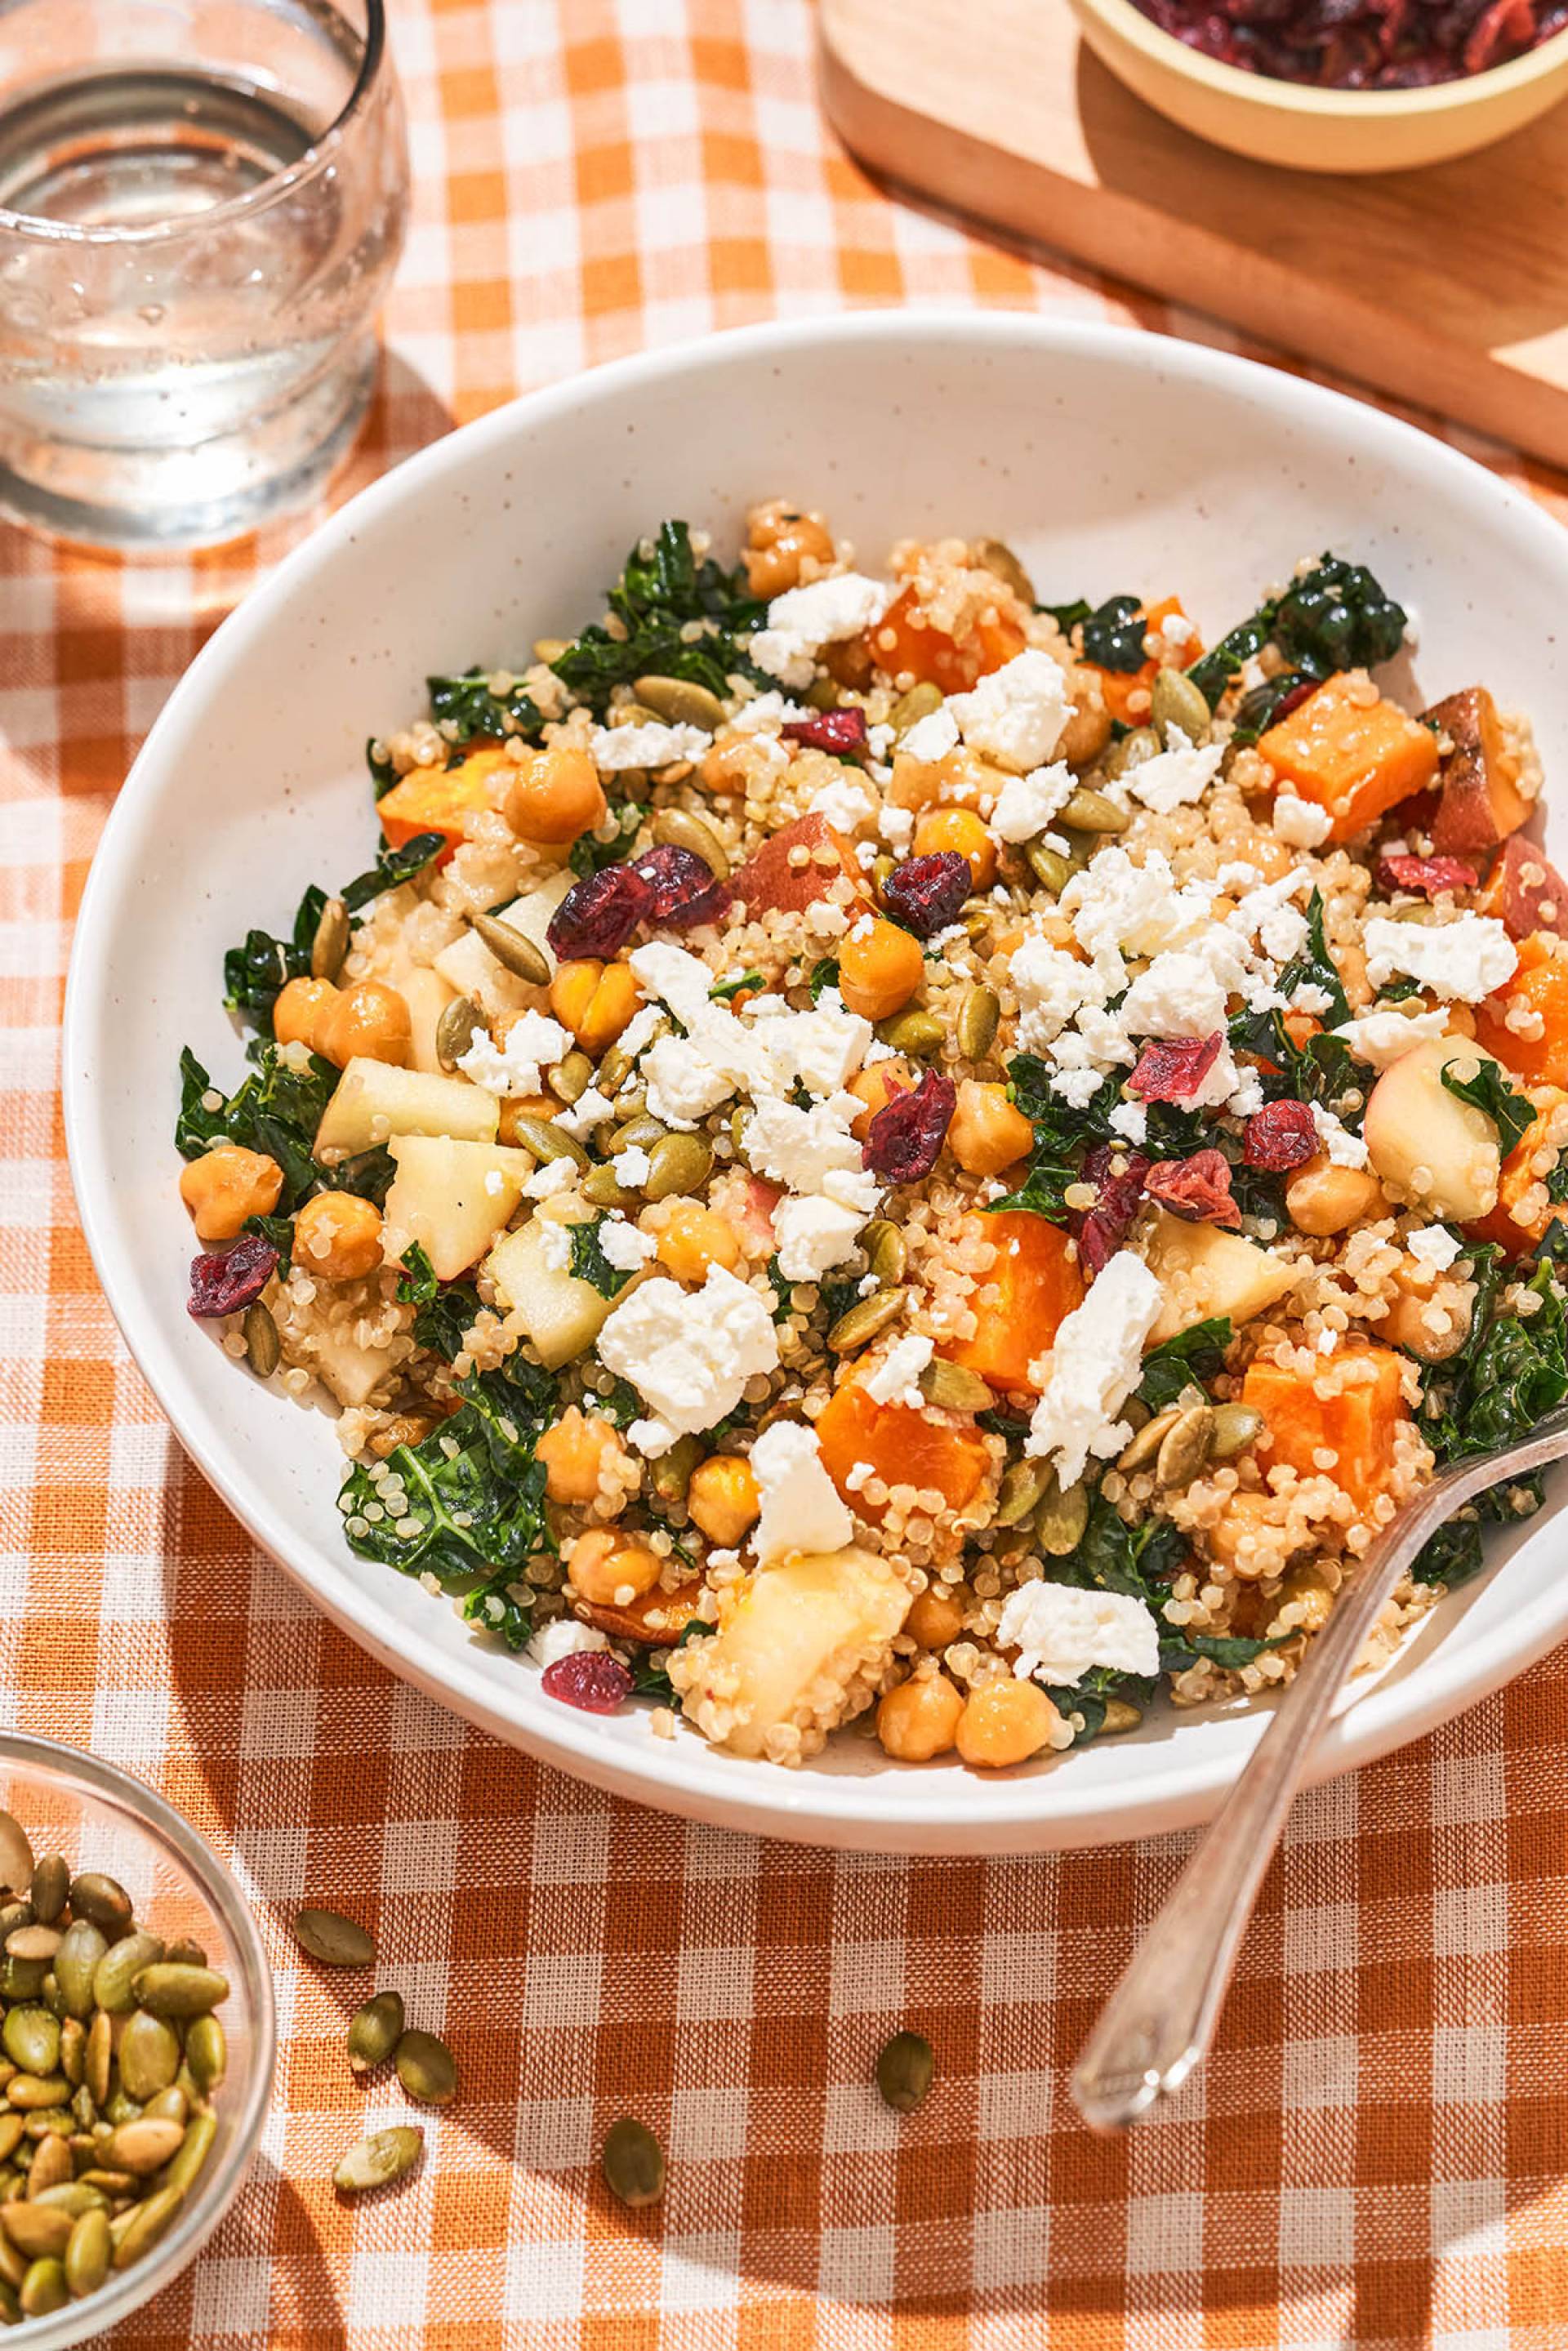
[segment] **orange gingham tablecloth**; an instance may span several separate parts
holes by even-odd
[[[233,1863],[262,1912],[277,1972],[283,2032],[275,2110],[246,2193],[193,2270],[119,2333],[126,2346],[346,2346],[352,2351],[1561,2351],[1568,2343],[1568,1974],[1564,1956],[1565,1651],[1426,1742],[1301,1801],[1265,1892],[1214,2063],[1175,2113],[1118,2146],[1092,2141],[1071,2115],[1064,2074],[1093,2010],[1187,1851],[1186,1839],[1031,1861],[904,1862],[755,1844],[608,1801],[487,1740],[387,1677],[255,1552],[183,1456],[131,1366],[95,1284],[73,1212],[57,1100],[57,1028],[71,923],[96,836],[141,736],[209,629],[281,547],[254,543],[146,574],[65,556],[0,530],[1,1019],[0,1700],[7,1721],[89,1746],[157,1783]],[[392,0],[394,47],[410,101],[417,214],[390,316],[384,387],[349,484],[515,392],[629,350],[760,317],[887,302],[963,299],[1124,317],[1212,339],[1221,330],[967,236],[875,190],[831,143],[814,106],[806,0]],[[342,2027],[363,1987],[303,1964],[284,1922],[308,1898],[364,1917],[415,2022],[448,2034],[463,2068],[459,2101],[425,2121],[427,2161],[403,2190],[352,2209],[328,2184],[342,2147],[402,2109],[394,2088],[350,2082]],[[664,2205],[629,2216],[609,2202],[594,2160],[605,2127],[624,2110],[656,2127],[671,2157]],[[883,2110],[869,2080],[880,2041],[905,2023],[933,2041],[938,2087],[914,2118]]]

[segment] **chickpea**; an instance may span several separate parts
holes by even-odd
[[[1296,1229],[1312,1238],[1326,1238],[1339,1233],[1375,1215],[1387,1212],[1388,1203],[1377,1178],[1368,1171],[1337,1165],[1324,1155],[1318,1155],[1301,1167],[1290,1179],[1284,1194],[1288,1211]]]
[[[595,1530],[577,1537],[567,1556],[568,1575],[578,1595],[591,1605],[614,1605],[622,1593],[640,1597],[656,1586],[663,1573],[663,1563],[655,1553],[640,1546],[627,1544],[610,1531]]]
[[[1076,766],[1086,766],[1100,755],[1111,738],[1112,716],[1103,700],[1099,680],[1092,669],[1076,666],[1068,671],[1068,685],[1074,705],[1052,757]]]
[[[330,980],[302,978],[291,979],[280,991],[273,1006],[274,1036],[280,1045],[298,1042],[317,1050],[317,1036],[339,1000],[340,991]]]
[[[214,1147],[185,1165],[178,1180],[181,1196],[192,1215],[197,1238],[204,1241],[227,1240],[238,1237],[248,1217],[271,1214],[281,1194],[283,1171],[272,1158],[235,1144],[225,1144]]]
[[[747,543],[743,554],[751,595],[769,601],[800,584],[802,565],[810,559],[813,575],[833,563],[835,551],[831,536],[819,518],[800,512],[786,501],[775,500],[753,509],[747,518]]]
[[[497,1142],[507,1147],[527,1146],[520,1131],[520,1122],[526,1119],[549,1120],[556,1116],[564,1105],[552,1093],[534,1096],[517,1096],[502,1101],[499,1106]]]
[[[536,1456],[547,1468],[546,1496],[552,1502],[585,1505],[596,1500],[605,1469],[626,1458],[624,1446],[612,1424],[599,1416],[587,1416],[574,1405],[537,1441]]]
[[[912,1089],[918,1081],[908,1061],[899,1057],[889,1057],[858,1072],[847,1088],[865,1107],[851,1119],[851,1132],[863,1142],[874,1116],[895,1093]]]
[[[868,917],[853,925],[840,946],[840,988],[846,1008],[873,1021],[886,1019],[904,1006],[918,988],[924,973],[924,956],[919,941],[899,926],[880,917]]]
[[[956,1107],[946,1140],[960,1166],[971,1174],[986,1177],[998,1174],[1032,1149],[1034,1131],[1030,1121],[1008,1100],[1005,1086],[966,1079],[959,1081]]]
[[[979,817],[967,808],[940,808],[925,812],[915,826],[912,845],[915,855],[931,855],[951,851],[964,856],[969,864],[974,889],[989,889],[997,872],[997,850],[991,836]]]
[[[955,1743],[961,1759],[967,1764],[987,1768],[1005,1768],[1026,1761],[1048,1743],[1061,1719],[1051,1698],[1034,1682],[1009,1677],[992,1681],[973,1692],[965,1704],[956,1728]]]
[[[924,1761],[952,1749],[966,1702],[956,1686],[943,1674],[903,1681],[882,1698],[876,1715],[877,1736],[885,1752],[899,1761]]]
[[[374,1204],[353,1194],[328,1190],[312,1197],[298,1210],[294,1228],[294,1261],[312,1277],[332,1282],[358,1280],[369,1274],[382,1262],[381,1213]]]
[[[504,803],[507,820],[517,836],[533,842],[558,845],[572,843],[604,820],[607,803],[592,759],[582,750],[547,748],[528,752],[517,764],[516,774],[507,784]]]
[[[628,965],[584,959],[560,964],[550,984],[549,1003],[558,1019],[570,1030],[583,1050],[597,1060],[622,1033],[643,1000],[639,985]]]
[[[741,1248],[735,1228],[726,1217],[694,1201],[677,1201],[657,1233],[656,1253],[660,1261],[680,1281],[698,1287],[705,1281],[709,1266],[716,1264],[732,1273],[740,1261]]]
[[[732,1549],[759,1517],[760,1502],[757,1481],[748,1460],[737,1455],[716,1455],[696,1465],[687,1487],[686,1504],[690,1517],[712,1543]]]
[[[1468,1283],[1436,1280],[1429,1276],[1425,1281],[1402,1280],[1378,1333],[1428,1364],[1445,1361],[1458,1351],[1469,1334],[1471,1319],[1471,1300]]]
[[[916,1596],[905,1622],[904,1630],[925,1649],[943,1649],[961,1635],[971,1598],[966,1587],[930,1585]]]
[[[382,982],[364,979],[340,993],[319,1024],[314,1049],[341,1069],[354,1057],[364,1057],[395,1066],[407,1066],[412,1046],[412,1021],[407,1002],[396,989]]]

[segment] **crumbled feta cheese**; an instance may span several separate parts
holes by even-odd
[[[1226,992],[1205,958],[1186,949],[1172,949],[1158,954],[1131,985],[1120,1008],[1121,1023],[1129,1034],[1162,1038],[1206,1038],[1227,1027]]]
[[[727,723],[731,731],[746,734],[776,734],[784,724],[805,722],[811,715],[809,709],[788,699],[775,689],[756,696],[746,703]]]
[[[787,591],[769,603],[766,628],[752,635],[750,655],[760,667],[792,689],[803,690],[812,683],[816,657],[825,646],[860,634],[881,619],[894,593],[886,584],[850,571]]]
[[[1108,988],[1094,965],[1085,963],[1034,933],[1020,942],[1011,959],[1009,977],[1019,1003],[1019,1040],[1024,1050],[1038,1052],[1055,1039],[1083,1006],[1103,1006]]]
[[[542,1261],[549,1270],[559,1272],[570,1272],[572,1259],[571,1225],[551,1219],[542,1223],[540,1229],[540,1251]]]
[[[607,1369],[629,1380],[649,1408],[649,1417],[632,1423],[631,1440],[649,1458],[660,1458],[684,1434],[698,1434],[726,1416],[741,1401],[748,1379],[775,1371],[779,1362],[778,1336],[767,1303],[743,1282],[716,1264],[709,1267],[703,1290],[692,1294],[663,1276],[646,1281],[610,1312],[599,1334],[597,1352]]]
[[[493,1198],[499,1197],[505,1189],[505,1178],[499,1169],[493,1167],[486,1171],[484,1181],[484,1188],[487,1196]]]
[[[858,776],[841,766],[838,774],[818,789],[809,803],[809,812],[822,815],[840,831],[852,837],[863,828],[875,822],[880,804]]]
[[[773,1092],[785,1095],[798,1082],[814,1095],[828,1096],[842,1089],[862,1066],[874,1036],[870,1021],[847,1010],[837,988],[824,988],[816,1006],[810,1011],[789,1012],[768,1022],[761,1040],[768,1085]]]
[[[1111,1109],[1108,1122],[1116,1134],[1124,1140],[1134,1145],[1142,1145],[1147,1138],[1148,1114],[1146,1107],[1140,1102],[1124,1102]]]
[[[616,1043],[629,1059],[637,1059],[660,1030],[664,1016],[658,1003],[644,1003],[635,1011]]]
[[[864,1381],[865,1393],[875,1402],[884,1405],[899,1401],[918,1411],[924,1401],[918,1384],[919,1377],[934,1356],[934,1343],[927,1335],[909,1334],[898,1340]]]
[[[838,1551],[853,1540],[853,1518],[826,1472],[815,1433],[801,1423],[779,1419],[758,1435],[750,1453],[750,1464],[758,1483],[761,1514],[751,1540],[759,1566],[786,1554],[819,1554]]]
[[[1475,1004],[1508,982],[1517,967],[1517,952],[1501,922],[1465,911],[1442,925],[1374,917],[1365,923],[1364,937],[1369,979],[1379,987],[1398,972],[1446,999]]]
[[[991,818],[991,828],[1002,841],[1018,844],[1043,833],[1077,788],[1077,779],[1064,761],[1037,768],[1023,776],[1010,777],[997,799]]]
[[[544,1067],[555,1065],[571,1048],[570,1033],[552,1019],[530,1009],[519,1014],[509,1028],[504,1046],[498,1046],[487,1031],[478,1034],[455,1066],[486,1090],[499,1097],[537,1094],[540,1090]]]
[[[957,724],[967,747],[1009,771],[1023,775],[1051,760],[1072,712],[1063,670],[1048,653],[1030,647],[979,681],[971,692],[950,697],[946,706]]]
[[[577,1182],[579,1171],[572,1159],[563,1157],[539,1163],[523,1181],[521,1189],[525,1197],[537,1201],[545,1199],[573,1187]]]
[[[753,1168],[797,1193],[822,1193],[846,1205],[862,1205],[868,1216],[881,1195],[874,1177],[864,1169],[862,1144],[851,1131],[851,1122],[864,1106],[848,1092],[830,1096],[805,1108],[774,1096],[764,1096],[757,1103],[743,1131],[743,1148]]]
[[[912,810],[889,803],[883,805],[878,817],[878,829],[882,838],[894,855],[901,857],[907,852],[913,834],[915,819]]]
[[[851,1255],[866,1219],[864,1212],[855,1205],[843,1206],[822,1195],[788,1196],[776,1204],[772,1217],[779,1273],[790,1283],[815,1283]]]
[[[874,1465],[864,1461],[857,1460],[847,1474],[844,1480],[845,1489],[852,1493],[858,1493],[862,1489],[868,1480],[876,1475]]]
[[[1330,1033],[1341,1040],[1356,1058],[1367,1062],[1381,1072],[1420,1042],[1448,1034],[1450,1017],[1442,1008],[1407,1013],[1393,1008],[1371,1012],[1339,1025]]]
[[[607,1650],[611,1645],[606,1635],[596,1627],[583,1624],[570,1615],[554,1619],[535,1632],[526,1646],[524,1656],[527,1661],[542,1668],[566,1656],[583,1652]]]
[[[1219,768],[1224,753],[1223,744],[1196,745],[1178,727],[1167,726],[1168,748],[1124,772],[1126,789],[1155,813],[1170,813],[1176,807],[1199,800]]]
[[[1424,1270],[1435,1275],[1445,1271],[1461,1255],[1461,1242],[1442,1225],[1434,1225],[1408,1233],[1405,1246]]]
[[[641,1066],[650,1113],[668,1126],[689,1132],[737,1091],[737,1079],[734,1070],[710,1056],[706,1037],[661,1037],[647,1052]]]
[[[643,1233],[620,1212],[615,1210],[601,1222],[598,1235],[599,1246],[607,1262],[614,1269],[629,1273],[638,1271],[655,1254],[656,1243],[654,1237]]]
[[[1073,875],[1061,893],[1061,909],[1071,923],[1075,937],[1093,959],[1112,993],[1126,984],[1122,949],[1142,956],[1190,941],[1207,924],[1212,891],[1205,883],[1178,888],[1167,859],[1158,852],[1150,852],[1142,867],[1134,865],[1125,851],[1110,846],[1100,851],[1082,872]]]
[[[558,1112],[552,1123],[557,1128],[579,1140],[591,1134],[596,1127],[615,1116],[614,1103],[596,1086],[590,1086],[575,1103]]]
[[[1034,1580],[1017,1586],[1005,1601],[995,1637],[999,1647],[1019,1649],[1013,1670],[1020,1679],[1038,1675],[1043,1683],[1059,1687],[1077,1687],[1084,1674],[1099,1667],[1122,1674],[1154,1677],[1159,1673],[1159,1629],[1152,1609],[1134,1596]]]
[[[631,1145],[615,1155],[611,1164],[617,1182],[628,1189],[636,1189],[643,1184],[651,1171],[651,1158],[642,1146]]]
[[[1306,850],[1315,849],[1327,840],[1333,829],[1333,818],[1329,812],[1316,803],[1301,798],[1286,787],[1277,792],[1272,807],[1271,822],[1276,836],[1291,846]]]
[[[699,1026],[711,1011],[710,992],[715,976],[702,958],[668,942],[653,941],[633,949],[627,958],[630,968],[645,992],[661,999],[688,1030]]]
[[[655,769],[680,761],[692,761],[703,757],[713,738],[706,730],[688,724],[664,725],[653,721],[642,724],[611,728],[599,726],[593,729],[590,748],[596,768],[606,774],[643,768]]]
[[[1024,1448],[1031,1456],[1050,1456],[1063,1488],[1078,1483],[1091,1452],[1098,1458],[1113,1458],[1130,1438],[1130,1428],[1117,1416],[1141,1375],[1143,1346],[1161,1311],[1160,1282],[1142,1259],[1125,1249],[1112,1258],[1092,1283],[1082,1302],[1062,1321],[1045,1364],[1043,1384]]]
[[[1319,1140],[1333,1164],[1353,1169],[1363,1169],[1368,1165],[1369,1155],[1364,1140],[1349,1130],[1334,1113],[1313,1102],[1310,1107]]]
[[[907,729],[896,747],[902,755],[923,764],[936,764],[958,747],[960,738],[956,719],[945,703]]]
[[[1289,999],[1289,1008],[1313,1016],[1320,1016],[1332,1008],[1334,999],[1330,990],[1312,983],[1303,981],[1295,987]]]

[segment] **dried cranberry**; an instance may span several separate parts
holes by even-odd
[[[937,1162],[956,1106],[956,1089],[951,1080],[927,1070],[915,1088],[893,1095],[872,1120],[863,1149],[863,1165],[885,1182],[902,1186],[929,1176]]]
[[[1381,857],[1376,871],[1377,884],[1385,891],[1399,890],[1433,897],[1442,891],[1474,888],[1479,879],[1477,870],[1462,861],[1448,856],[1422,857],[1406,854],[1393,854]]]
[[[1074,1231],[1081,1264],[1092,1280],[1121,1248],[1137,1213],[1150,1161],[1145,1153],[1122,1152],[1105,1143],[1093,1146],[1085,1156],[1079,1180],[1094,1187],[1097,1196],[1093,1207],[1075,1214]]]
[[[644,919],[684,930],[717,918],[729,895],[706,862],[693,851],[673,844],[660,844],[644,852],[633,862],[633,869],[650,886],[653,895]]]
[[[1184,1160],[1160,1161],[1149,1167],[1144,1180],[1147,1196],[1184,1220],[1234,1226],[1240,1223],[1240,1211],[1230,1192],[1230,1164],[1217,1148],[1203,1149]]]
[[[580,879],[566,893],[546,930],[549,945],[559,959],[610,958],[619,953],[641,921],[648,919],[654,896],[653,885],[631,863],[616,863]]]
[[[632,1676],[626,1666],[605,1650],[583,1650],[559,1657],[544,1667],[540,1683],[545,1694],[560,1702],[591,1713],[609,1714],[616,1711],[632,1688]]]
[[[1284,1172],[1301,1165],[1316,1153],[1319,1144],[1315,1126],[1309,1106],[1291,1099],[1270,1102],[1247,1121],[1242,1158],[1248,1167],[1272,1172]]]
[[[188,1311],[194,1319],[214,1319],[246,1309],[259,1297],[278,1264],[278,1252],[272,1243],[256,1234],[243,1234],[227,1251],[200,1254],[192,1262]]]
[[[1204,1040],[1187,1039],[1157,1040],[1145,1044],[1125,1087],[1127,1092],[1145,1101],[1177,1102],[1192,1100],[1217,1061],[1225,1037],[1218,1030]]]
[[[885,907],[919,937],[928,938],[956,921],[974,885],[967,858],[957,852],[946,851],[907,859],[892,870],[881,887]]]
[[[867,726],[863,709],[852,705],[812,714],[809,718],[784,723],[780,731],[784,738],[838,755],[850,755],[866,747]]]

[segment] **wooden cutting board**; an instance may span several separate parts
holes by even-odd
[[[1126,90],[1082,44],[1066,0],[820,0],[821,85],[828,114],[850,148],[873,170],[959,211],[1026,236],[1389,394],[1495,435],[1568,467],[1568,109],[1560,109],[1497,148],[1425,171],[1363,178],[1274,171],[1227,153],[1178,131]]]

